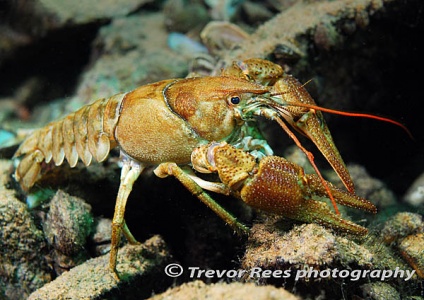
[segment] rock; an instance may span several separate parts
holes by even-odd
[[[415,207],[423,206],[424,202],[424,173],[423,173],[414,181],[407,191],[403,198],[405,202]]]
[[[419,275],[422,270],[422,259],[419,255],[422,251],[422,236],[416,236],[410,240],[410,245],[405,244],[402,255],[405,249],[411,257],[404,261],[397,252],[398,250],[383,244],[381,236],[370,234],[360,239],[347,235],[341,236],[331,232],[316,224],[293,225],[289,222],[269,217],[253,226],[245,254],[242,260],[242,270],[247,270],[247,274],[242,279],[248,282],[254,281],[263,284],[283,285],[288,290],[294,289],[305,298],[317,298],[320,290],[325,292],[328,298],[339,298],[343,296],[348,298],[359,297],[364,292],[378,295],[382,289],[391,294],[398,295],[396,289],[399,285],[408,286],[408,295],[419,293],[418,278],[406,263],[407,260]],[[341,291],[337,291],[331,288],[336,284],[343,284],[347,287]],[[360,291],[357,287],[370,282],[371,286],[363,286]],[[252,276],[252,270],[258,270],[258,276]],[[378,282],[384,282],[384,286],[378,286]],[[381,290],[376,291],[377,287]]]
[[[409,235],[424,232],[424,223],[421,215],[413,213],[406,212],[398,213],[386,221],[382,230],[381,235],[383,239],[386,243],[398,243],[404,238]]]
[[[54,248],[67,255],[74,255],[83,249],[87,238],[92,231],[93,223],[93,218],[91,214],[91,206],[81,199],[70,195],[60,190],[58,190],[56,194],[50,202],[50,209],[47,215],[47,218],[44,224],[44,231],[48,241]]]
[[[344,0],[342,1],[318,1],[310,2],[298,1],[297,5],[293,5],[263,24],[247,39],[240,43],[236,50],[228,53],[226,60],[229,64],[235,59],[240,59],[242,60],[254,57],[264,58],[273,53],[274,49],[283,41],[287,41],[299,39],[306,32],[313,34],[315,38],[314,40],[320,48],[328,49],[341,42],[344,35],[337,31],[332,24],[344,24],[345,22],[352,21],[359,27],[365,27],[368,23],[368,16],[384,8],[384,4],[395,0],[380,1],[376,2],[371,0],[360,0],[348,1]],[[300,47],[305,54],[307,49],[308,45],[306,43]]]
[[[6,20],[5,24],[0,21],[0,35],[3,37],[0,40],[0,50],[2,54],[0,58],[0,66],[4,59],[13,56],[15,50],[19,50],[19,47],[27,46],[46,36],[53,31],[73,27],[82,27],[88,24],[101,23],[111,19],[125,16],[153,0],[122,0],[118,1],[110,0],[104,0],[100,6],[97,2],[87,0],[79,1],[77,5],[71,0],[58,1],[52,0],[35,0],[30,2],[22,1],[10,1],[10,4],[6,4],[6,13],[2,14],[2,19]]]
[[[417,274],[422,280],[424,277],[424,233],[417,233],[419,234],[410,235],[405,238],[400,242],[399,247],[400,253],[409,264],[409,265],[413,267]]]
[[[399,253],[407,264],[415,270],[417,275],[424,279],[424,223],[421,215],[407,212],[400,212],[387,220],[381,232],[380,238],[387,244],[389,244],[393,252],[392,257]],[[397,266],[401,266],[398,262]],[[385,261],[389,261],[384,259],[383,259]]]
[[[161,294],[153,296],[148,300],[166,300],[207,299],[212,299],[216,300],[221,299],[239,299],[253,300],[283,299],[290,300],[301,299],[283,289],[270,286],[257,286],[252,283],[248,283],[244,284],[236,282],[228,284],[224,283],[206,284],[201,281],[193,281],[171,289]]]
[[[34,25],[38,23],[36,28],[38,32],[45,30],[56,29],[65,26],[80,24],[85,24],[101,20],[121,17],[126,15],[152,0],[120,0],[122,1],[107,0],[103,1],[101,6],[97,3],[87,0],[80,1],[77,6],[73,1],[36,0],[26,5],[20,5],[16,7],[18,16],[30,16]]]
[[[205,0],[205,3],[209,6],[210,10],[210,14],[213,20],[222,20],[227,21],[229,20],[236,14],[244,0],[233,1],[219,0]]]
[[[48,250],[45,242],[43,233],[37,226],[33,217],[25,204],[18,200],[15,196],[15,191],[7,188],[8,181],[12,165],[11,161],[0,160],[0,247],[1,251],[0,260],[0,298],[15,299],[22,299],[27,297],[33,291],[39,288],[51,280],[50,270],[44,257]]]
[[[393,205],[397,202],[395,194],[390,190],[384,182],[378,179],[371,176],[367,171],[365,167],[355,164],[348,164],[347,167],[354,183],[355,183],[355,193],[360,196],[370,201],[380,209],[386,207]],[[325,173],[331,182],[337,182],[337,187],[344,188],[340,180],[335,173],[333,171]]]
[[[208,49],[210,53],[219,56],[230,50],[244,40],[250,35],[235,24],[229,22],[219,21],[212,21],[205,26],[200,34],[201,39]]]
[[[298,226],[287,232],[281,231],[281,225],[276,222],[272,223],[271,218],[262,223],[258,223],[253,226],[246,252],[242,262],[243,269],[250,269],[257,267],[268,270],[281,269],[283,270],[292,268],[297,269],[307,266],[313,267],[316,269],[325,269],[329,267],[335,267],[341,264],[345,266],[354,265],[366,268],[372,267],[373,254],[362,246],[352,241],[340,236],[334,235],[326,229],[316,224],[305,224]]]
[[[81,199],[70,195],[60,190],[58,190],[53,198],[50,202],[50,208],[45,221],[43,224],[44,233],[48,242],[55,250],[52,256],[54,263],[54,267],[57,274],[61,274],[64,270],[68,270],[73,267],[83,262],[90,257],[85,247],[87,238],[93,230],[93,217],[91,213],[91,206]]]
[[[188,37],[189,36],[176,32],[171,32],[168,36],[168,45],[172,50],[180,55],[190,58],[193,58],[199,55],[206,54],[208,51],[204,45],[197,41]]]
[[[184,33],[196,31],[200,30],[210,19],[206,7],[200,3],[194,2],[190,2],[182,0],[167,0],[164,5],[163,10],[165,17],[165,23],[169,31],[174,31]]]
[[[108,254],[90,260],[64,273],[53,281],[44,286],[30,295],[28,299],[108,299],[114,296],[122,299],[126,295],[136,295],[140,300],[151,295],[152,291],[159,290],[164,284],[162,277],[164,267],[170,257],[164,241],[158,236],[154,236],[148,240],[143,244],[135,246],[127,245],[120,249],[118,255],[118,259],[117,270],[121,277],[120,281],[115,280],[108,268],[109,258]]]
[[[101,218],[99,219],[98,219],[95,226],[94,233],[91,239],[92,243],[94,244],[95,250],[96,255],[102,255],[107,253],[110,251],[110,247],[112,230],[112,220],[110,219],[105,218]]]
[[[386,283],[382,282],[375,282],[373,283],[365,284],[361,286],[362,292],[363,290],[363,296],[367,298],[365,299],[376,300],[382,299],[389,300],[400,300],[401,298],[399,292],[393,287]]]

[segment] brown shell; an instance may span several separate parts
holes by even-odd
[[[83,107],[77,111],[68,115],[62,119],[51,123],[44,127],[33,132],[21,145],[13,157],[19,157],[25,155],[18,165],[15,174],[15,178],[20,182],[22,189],[26,191],[30,189],[37,180],[41,171],[41,165],[44,161],[48,164],[52,159],[57,167],[61,165],[66,158],[71,167],[75,167],[80,157],[86,166],[90,165],[92,158],[99,162],[105,160],[111,148],[117,145],[114,136],[114,130],[119,117],[119,111],[124,94],[118,94],[108,99],[100,99],[89,105]]]

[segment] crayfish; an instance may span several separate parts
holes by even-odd
[[[216,191],[227,194],[232,193],[241,198],[250,206],[306,222],[315,222],[344,231],[356,234],[366,234],[366,228],[341,219],[335,201],[374,213],[377,209],[370,202],[354,195],[354,185],[347,169],[332,139],[321,112],[323,108],[318,107],[304,87],[293,77],[284,73],[281,67],[271,62],[259,59],[253,59],[233,64],[217,76],[165,80],[140,87],[130,92],[118,94],[108,99],[100,99],[63,118],[35,131],[24,141],[16,152],[14,157],[23,157],[16,170],[15,177],[24,191],[28,191],[40,177],[43,170],[43,164],[53,161],[57,167],[66,159],[73,168],[80,158],[85,165],[89,166],[93,158],[99,162],[105,161],[111,148],[119,147],[122,166],[120,183],[112,225],[112,236],[110,256],[110,269],[118,280],[116,265],[119,241],[123,232],[130,243],[138,243],[126,224],[124,216],[126,203],[135,181],[147,166],[158,166],[154,172],[160,177],[173,176],[216,213],[237,232],[247,232],[248,228],[213,200],[204,190]],[[255,128],[254,120],[260,116],[276,121],[308,156],[317,174],[307,176],[300,167],[283,159],[274,156],[270,147]],[[348,192],[341,191],[323,179],[314,163],[312,154],[304,148],[283,120],[315,143],[344,183]],[[218,172],[221,182],[214,183],[206,181],[184,169],[191,164],[199,172]],[[328,196],[333,202],[335,214],[323,203],[312,199],[313,195]],[[256,154],[259,164],[249,152]],[[229,143],[208,145],[212,142]]]

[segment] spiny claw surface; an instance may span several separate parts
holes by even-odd
[[[355,234],[367,234],[366,229],[349,221],[343,219],[338,215],[334,214],[325,203],[314,199],[314,197],[323,197],[327,196],[326,191],[317,175],[313,174],[305,174],[302,168],[280,157],[273,156],[265,157],[259,164],[258,173],[240,190],[240,197],[249,205],[256,208],[281,215],[291,219],[307,222],[314,222],[327,227],[331,227],[343,231],[351,232]],[[376,209],[374,205],[367,200],[339,189],[327,182],[337,203],[371,212],[376,214]]]
[[[258,165],[254,157],[245,152],[225,143],[215,143],[196,148],[195,152],[204,152],[208,155],[193,155],[194,160],[192,162],[195,169],[198,164],[202,166],[200,171],[207,169],[211,172],[218,172],[221,181],[225,184],[240,198],[250,206],[265,211],[278,214],[288,218],[305,222],[313,222],[339,230],[360,235],[367,234],[367,229],[344,219],[332,212],[326,203],[319,201],[314,198],[327,196],[327,191],[323,186],[320,178],[315,174],[305,174],[301,167],[280,157],[270,156],[263,158]],[[339,204],[367,211],[376,214],[376,207],[366,199],[340,189],[327,182],[333,196]]]

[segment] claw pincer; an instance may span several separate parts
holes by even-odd
[[[264,211],[278,214],[291,219],[306,222],[313,222],[342,231],[360,235],[367,234],[367,229],[352,222],[348,221],[333,213],[324,202],[316,200],[317,197],[327,197],[327,192],[321,183],[321,179],[315,174],[306,174],[301,167],[281,157],[273,156],[264,157],[258,164],[253,156],[230,145],[224,143],[214,143],[197,148],[193,153],[192,162],[194,168],[201,171],[217,172],[222,182],[230,187],[233,193],[251,207]],[[337,203],[347,206],[367,211],[376,214],[376,207],[369,201],[356,195],[344,191],[327,182]],[[203,152],[207,153],[207,155],[198,154]]]

